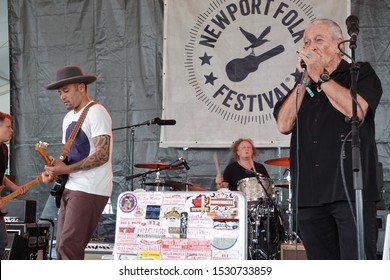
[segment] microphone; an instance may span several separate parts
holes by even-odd
[[[161,126],[162,125],[174,125],[176,124],[176,120],[171,119],[165,120],[161,119],[158,117],[155,118],[149,121],[148,122],[149,126],[151,124],[156,124]]]
[[[162,125],[174,125],[176,124],[176,120],[172,119],[162,120],[164,119],[156,118],[156,124],[161,126]]]
[[[300,66],[303,68],[301,69],[307,70],[307,66],[304,60],[301,59],[300,64]]]
[[[297,90],[297,94],[301,93],[300,92],[300,90],[304,82],[305,73],[307,69],[307,67],[306,63],[302,60],[301,60],[300,64],[303,70],[300,77],[298,86]]]
[[[359,33],[359,20],[356,16],[352,15],[350,15],[346,20],[347,29],[348,33],[351,37],[351,40],[355,41],[357,40],[357,36]]]
[[[186,159],[181,157],[179,159],[184,167],[185,167],[186,170],[189,170],[190,168],[187,163]]]
[[[260,173],[252,171],[253,170],[246,169],[245,172],[246,174],[258,176],[262,177],[264,176]]]

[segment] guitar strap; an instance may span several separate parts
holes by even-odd
[[[76,124],[72,130],[71,134],[70,135],[62,149],[60,153],[60,160],[63,161],[64,161],[79,131],[85,119],[90,107],[98,103],[94,101],[92,102],[90,102],[84,109]]]

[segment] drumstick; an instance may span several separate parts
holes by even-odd
[[[252,160],[251,162],[252,168],[255,173],[257,173],[256,169],[255,168],[254,161]]]
[[[217,174],[221,173],[219,165],[217,153],[215,152],[213,156],[215,166],[217,173]]]

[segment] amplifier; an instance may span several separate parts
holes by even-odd
[[[14,239],[17,238],[18,243],[17,250],[19,252],[24,252],[25,256],[21,258],[19,253],[19,259],[32,260],[47,260],[50,231],[50,224],[46,223],[6,223],[8,236]],[[12,246],[10,246],[8,249],[10,256],[16,252],[12,252]],[[14,241],[9,240],[9,245],[13,244]],[[20,242],[22,237],[26,242]]]
[[[34,223],[36,220],[36,204],[37,206],[36,200],[25,200],[15,199],[10,201],[5,205],[3,206],[2,210],[7,211],[8,211],[8,213],[5,217],[5,221],[10,223],[14,222],[19,223]]]
[[[16,233],[8,233],[8,244],[5,249],[3,256],[1,256],[2,261],[3,260],[26,260],[28,240],[25,238]]]
[[[292,243],[282,243],[281,246],[281,259],[284,260],[307,260],[307,257],[305,249],[303,244],[301,243],[296,243],[298,244]]]

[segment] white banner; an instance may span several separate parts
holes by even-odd
[[[176,120],[176,126],[163,126],[161,130],[160,147],[229,147],[234,140],[241,137],[254,139],[256,147],[285,147],[289,145],[290,136],[283,135],[278,132],[273,114],[274,105],[288,93],[298,75],[295,69],[296,50],[303,46],[303,30],[314,18],[329,18],[339,23],[346,37],[345,19],[350,15],[350,0],[343,1],[335,0],[286,0],[282,1],[240,0],[165,0],[163,78],[163,118]]]

